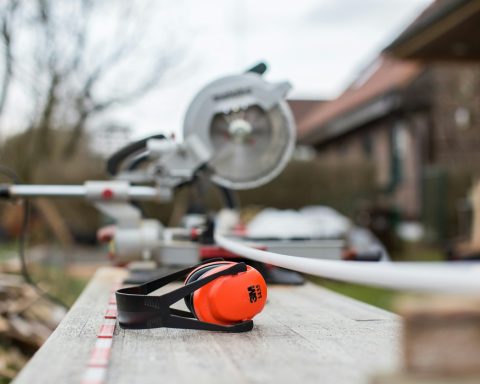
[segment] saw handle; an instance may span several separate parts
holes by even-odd
[[[262,62],[259,62],[252,67],[247,70],[246,73],[255,73],[261,75],[262,75],[266,72],[268,68],[266,63]]]
[[[165,139],[165,136],[162,134],[156,134],[129,144],[123,147],[108,158],[106,167],[108,174],[114,176],[119,173],[120,166],[124,160],[125,160],[131,155],[143,149],[146,149],[147,142],[151,139]]]

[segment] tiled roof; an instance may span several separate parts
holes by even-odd
[[[472,0],[435,0],[414,19],[408,26],[385,50],[388,51],[392,49],[396,46],[403,43],[403,42],[420,33],[424,30],[432,25],[432,24],[456,9],[461,7]]]
[[[413,81],[422,71],[422,65],[415,62],[398,60],[387,56],[380,56],[361,76],[336,99],[325,103],[314,109],[305,117],[297,127],[299,140],[300,139],[315,130],[320,129],[328,122],[359,107],[378,96],[390,91],[403,88]]]
[[[323,104],[327,102],[326,100],[312,99],[288,99],[287,101],[292,111],[295,121],[298,126],[302,124],[304,119],[315,109],[319,108]]]

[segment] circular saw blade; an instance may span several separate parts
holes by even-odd
[[[212,172],[211,180],[220,185],[234,189],[248,189],[258,187],[270,181],[282,171],[292,154],[295,141],[295,126],[290,109],[283,97],[291,86],[287,83],[269,83],[257,74],[247,73],[242,75],[228,76],[217,80],[209,84],[198,93],[188,108],[184,124],[184,137],[195,134],[211,151],[211,158],[207,164]]]
[[[210,129],[211,144],[214,150],[214,156],[209,164],[215,173],[212,179],[222,185],[237,189],[252,183],[257,184],[263,184],[263,180],[269,177],[273,170],[281,165],[288,148],[289,141],[288,132],[285,128],[286,120],[278,106],[269,111],[265,111],[260,107],[255,105],[226,114],[222,113],[217,114],[213,117]],[[246,122],[251,129],[247,132],[237,132],[231,128],[238,122]]]

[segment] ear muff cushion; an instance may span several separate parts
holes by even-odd
[[[231,276],[223,276],[208,284],[194,292],[191,306],[194,310],[196,318],[202,321],[224,325],[230,325],[249,320],[262,311],[267,299],[267,287],[264,279],[260,273],[251,266],[247,266],[247,271]],[[229,265],[217,265],[207,271],[205,269],[200,277],[206,277],[229,267]]]
[[[199,266],[188,275],[185,281],[185,285],[189,283],[193,282],[197,280],[206,273],[211,270],[219,266],[227,264],[230,265],[234,262],[222,261],[218,261],[216,262],[208,263],[204,265]],[[193,303],[193,294],[191,294],[185,297],[184,301],[188,309],[196,316],[195,309]]]

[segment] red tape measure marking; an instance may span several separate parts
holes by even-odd
[[[107,367],[109,359],[113,340],[112,338],[108,339],[102,339],[98,338],[96,342],[94,347],[91,353],[90,358],[87,365],[90,367]]]
[[[106,381],[108,368],[113,342],[113,336],[115,331],[117,314],[115,291],[121,287],[121,283],[114,283],[101,326],[97,334],[97,338],[94,346],[90,354],[86,370],[82,379],[81,384],[104,384]]]
[[[114,289],[110,296],[109,300],[109,304],[116,305],[116,300],[115,291]]]
[[[116,305],[109,305],[105,313],[104,317],[107,319],[116,319],[117,317],[117,312]]]

